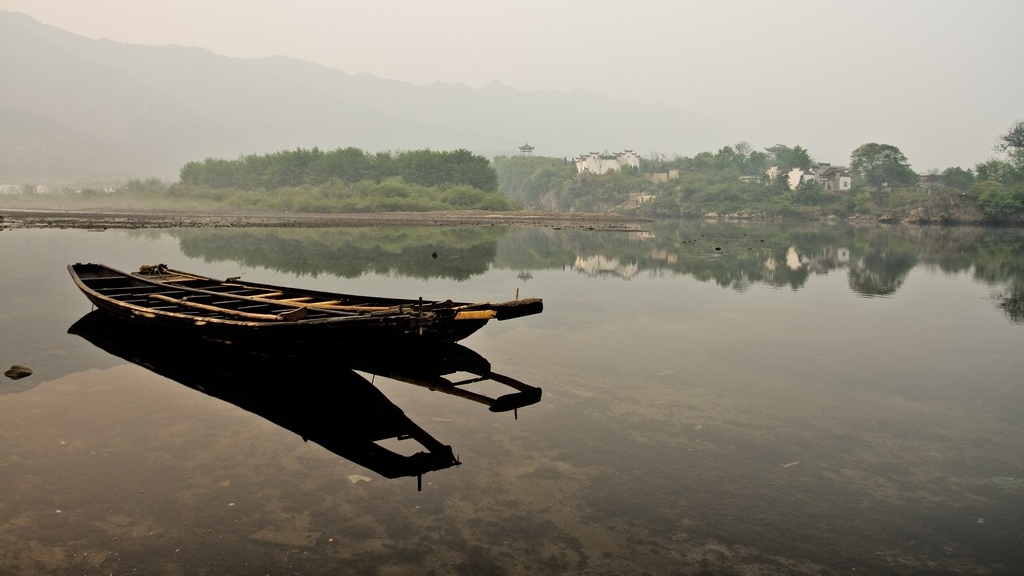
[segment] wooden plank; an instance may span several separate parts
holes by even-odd
[[[456,313],[455,320],[489,320],[494,318],[497,316],[497,312],[491,308],[486,310],[468,311],[464,310]]]
[[[279,305],[287,301],[237,294],[227,290],[216,290],[200,288],[182,288],[172,291],[178,293],[213,296],[219,296],[265,304]],[[298,307],[311,308],[332,312],[340,312],[363,311],[370,312],[398,310],[398,306],[354,306],[336,305],[337,300],[314,303],[298,303]],[[227,286],[239,287],[239,285],[225,284],[216,287],[221,288]],[[244,287],[243,291],[260,290],[255,288]]]
[[[256,294],[247,296],[251,298],[262,299],[273,299],[279,296],[285,295],[284,293],[279,291],[269,292],[262,294]]]
[[[232,316],[254,320],[273,321],[294,321],[302,319],[306,314],[306,309],[302,307],[296,309],[282,314],[261,314],[234,310],[178,299],[172,298],[159,294],[151,294],[150,298],[186,307],[210,311]]]
[[[404,311],[413,312],[419,310],[430,311],[446,307],[442,301],[424,301],[420,304],[413,302],[394,306],[341,304],[338,299],[316,302],[295,302],[301,306],[319,310],[341,312],[398,312],[400,308]],[[278,300],[267,296],[285,295],[285,292],[270,292],[253,295],[242,295],[229,290],[221,291],[212,288],[238,288],[255,291],[266,290],[264,288],[229,282],[225,282],[214,287],[205,288],[193,288],[187,290],[203,293],[229,295],[235,298],[273,304],[278,304],[293,301],[289,299]],[[476,318],[471,315],[463,316],[462,319],[483,319],[484,314],[488,319],[507,315],[505,310],[517,308],[528,301],[540,302],[540,299],[525,299],[500,304],[480,303],[470,303],[451,308],[458,313],[467,312],[480,312],[481,316]],[[523,306],[523,315],[536,313],[540,310],[526,312],[528,306]],[[184,275],[188,275],[177,271],[172,271]],[[490,316],[493,312],[497,316]]]
[[[317,303],[304,304],[305,307],[328,310],[341,311],[366,311],[370,312],[375,311],[386,311],[393,310],[397,312],[399,307],[395,306],[366,306],[340,305]],[[411,311],[414,307],[410,305],[404,307]]]

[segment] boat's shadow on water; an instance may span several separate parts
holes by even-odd
[[[80,336],[103,350],[184,385],[258,415],[386,478],[414,477],[460,464],[450,445],[443,444],[411,420],[360,372],[429,388],[486,405],[493,412],[513,411],[541,400],[541,389],[492,372],[488,360],[460,344],[438,344],[422,347],[382,350],[373,348],[340,352],[326,344],[316,350],[280,347],[271,354],[264,350],[256,353],[228,344],[162,332],[154,328],[116,318],[96,309],[78,320],[67,332]],[[510,393],[495,397],[467,390],[467,385],[490,380],[512,388]],[[384,440],[412,440],[420,445],[414,453],[394,451],[382,445]]]

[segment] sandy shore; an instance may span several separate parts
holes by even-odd
[[[640,229],[646,221],[607,213],[568,214],[537,212],[495,212],[473,211],[370,213],[362,214],[237,214],[190,212],[56,210],[0,209],[0,229],[27,228],[60,228],[105,229],[225,227],[334,227],[425,226],[482,226],[505,225],[616,231]]]

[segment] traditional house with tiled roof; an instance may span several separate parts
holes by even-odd
[[[832,167],[828,164],[819,164],[822,168],[817,171],[817,176],[825,191],[842,192],[846,192],[850,190],[852,185],[852,175],[842,167]]]
[[[845,168],[833,167],[827,163],[817,163],[809,169],[793,168],[786,174],[788,187],[792,190],[804,183],[813,182],[819,182],[824,190],[834,192],[846,192],[850,190],[852,185],[852,178],[850,174]],[[769,180],[774,180],[780,172],[777,166],[773,166],[765,173]]]
[[[579,156],[576,161],[577,172],[581,174],[585,172],[595,174],[603,174],[613,171],[620,170],[626,166],[639,170],[639,156],[631,150],[626,150],[613,155],[606,153],[591,152],[588,154]]]
[[[768,156],[770,161],[774,162],[778,160],[778,153],[790,150],[790,147],[782,144],[776,144],[776,145],[769,147],[764,148],[764,149]]]

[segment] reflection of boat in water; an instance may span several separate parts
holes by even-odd
[[[544,306],[540,299],[530,298],[500,303],[473,303],[386,298],[331,293],[244,282],[233,279],[223,281],[170,269],[163,265],[143,266],[139,273],[128,274],[100,264],[75,264],[68,267],[74,282],[93,304],[110,313],[141,323],[152,324],[213,340],[264,344],[331,341],[337,347],[372,342],[391,343],[416,343],[453,342],[463,339],[484,326],[491,319],[503,320],[540,313]]]
[[[201,339],[169,335],[161,329],[122,320],[97,309],[83,317],[68,329],[104,350],[199,391],[243,408],[388,478],[414,476],[459,465],[450,446],[441,443],[407,417],[405,413],[356,370],[416,384],[485,404],[493,411],[514,410],[540,401],[542,390],[492,372],[485,358],[459,344],[446,344],[410,349],[389,349],[386,354],[362,353],[348,357],[335,353],[308,354],[292,347],[274,355],[249,352]],[[495,398],[464,389],[469,384],[491,380],[514,389],[511,393]],[[410,455],[391,450],[379,444],[390,439],[415,441],[422,449]],[[459,373],[473,376],[460,382],[448,379]]]

